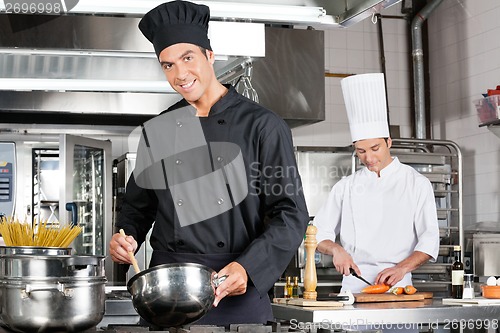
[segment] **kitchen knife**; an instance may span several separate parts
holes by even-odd
[[[332,293],[328,294],[321,295],[323,294],[318,294],[316,300],[319,301],[347,301],[349,300],[349,296],[347,295],[340,295]]]
[[[359,279],[367,284],[371,286],[372,284],[370,283],[362,277],[357,274],[351,266],[350,271],[350,273],[355,277]]]

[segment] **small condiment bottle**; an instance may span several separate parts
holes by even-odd
[[[474,284],[473,280],[474,276],[473,274],[464,274],[464,285],[462,298],[465,299],[473,299],[474,297]]]
[[[296,275],[294,278],[294,281],[292,289],[292,298],[299,298],[299,289],[298,278]]]
[[[286,277],[286,281],[284,289],[284,297],[287,298],[291,298],[292,294],[292,292],[293,286],[291,282],[291,278],[292,277],[288,276]]]

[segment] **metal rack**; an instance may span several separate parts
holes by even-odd
[[[462,168],[462,156],[459,146],[452,141],[440,140],[406,139],[392,139],[391,155],[397,157],[403,163],[411,166],[429,179],[434,189],[440,234],[440,246],[438,260],[434,263],[426,263],[413,272],[413,282],[420,291],[434,291],[447,293],[451,287],[451,264],[454,245],[460,245],[462,250],[462,259],[464,250],[463,213]],[[354,153],[352,159],[353,170],[358,170],[362,165]]]
[[[34,226],[41,222],[50,224],[59,225],[59,176],[58,174],[59,154],[57,149],[41,148],[34,148],[32,151],[33,170],[32,168],[32,214],[33,218],[32,222]]]
[[[78,241],[73,245],[78,253],[93,254],[103,253],[104,249],[102,243],[104,221],[100,218],[103,207],[103,197],[102,184],[103,180],[102,151],[81,147],[75,151],[73,183],[74,187],[74,203],[77,211],[76,220],[70,222],[82,226],[82,233],[77,237]],[[59,189],[62,184],[59,166],[60,160],[60,151],[56,148],[36,148],[32,150],[33,166],[32,193],[33,223],[36,227],[39,222],[47,223],[56,227],[60,226],[60,204]]]
[[[74,166],[75,174],[73,178],[74,202],[77,207],[77,211],[78,221],[71,221],[79,224],[82,228],[82,232],[80,236],[81,242],[76,242],[75,247],[79,253],[94,254],[104,253],[103,242],[103,230],[104,222],[102,219],[103,201],[103,192],[101,189],[103,184],[104,172],[102,163],[103,157],[103,151],[98,149],[91,149],[87,147],[81,147],[75,150]]]

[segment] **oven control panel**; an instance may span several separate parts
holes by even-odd
[[[15,143],[11,142],[0,142],[0,217],[4,216],[8,217],[13,215],[15,202],[15,165],[16,167],[15,159]]]

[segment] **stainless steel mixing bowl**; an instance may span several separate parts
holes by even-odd
[[[138,314],[149,323],[162,327],[171,327],[184,325],[196,321],[205,315],[212,307],[215,297],[215,289],[226,277],[218,277],[215,271],[203,265],[191,263],[177,263],[156,266],[143,271],[132,277],[127,284],[127,289],[131,294],[134,307]]]

